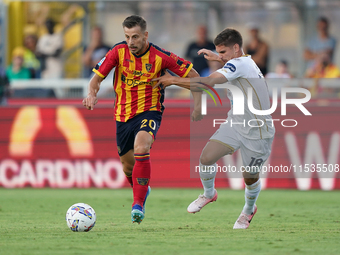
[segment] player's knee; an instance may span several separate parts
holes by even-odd
[[[245,184],[247,185],[251,185],[258,181],[259,179],[259,172],[255,173],[245,171],[245,169],[246,168],[242,167],[243,172],[242,173],[244,180]]]
[[[150,145],[146,143],[142,143],[138,144],[135,144],[134,147],[134,153],[149,153],[150,151]]]
[[[217,163],[207,155],[206,154],[202,154],[200,158],[200,163],[203,165],[211,165],[215,163]]]
[[[259,177],[257,176],[252,177],[244,178],[244,181],[246,185],[251,185],[258,181],[259,179]]]

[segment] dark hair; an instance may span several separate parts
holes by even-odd
[[[51,26],[54,27],[56,23],[52,18],[47,18],[45,21],[45,25],[47,26]]]
[[[288,63],[287,60],[283,59],[282,59],[278,62],[286,66],[287,67],[288,67]]]
[[[132,28],[136,26],[140,26],[142,31],[145,31],[147,26],[146,21],[140,16],[136,15],[132,15],[128,17],[127,17],[122,24],[124,26],[122,27]]]
[[[234,46],[232,45],[237,44],[241,47],[242,47],[243,41],[241,34],[236,30],[231,28],[226,28],[219,34],[218,34],[214,40],[214,42],[215,46],[222,45],[229,47]]]
[[[327,25],[329,25],[329,21],[326,17],[322,16],[320,17],[319,17],[318,21],[321,22],[323,22]]]

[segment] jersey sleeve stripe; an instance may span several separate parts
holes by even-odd
[[[99,71],[94,68],[93,69],[92,71],[102,78],[105,78],[105,76],[99,72]]]
[[[193,66],[193,64],[191,63],[184,75],[181,77],[185,78],[188,74],[192,68]]]

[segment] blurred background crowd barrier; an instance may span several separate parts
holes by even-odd
[[[125,17],[132,14],[142,15],[148,21],[149,40],[154,43],[194,62],[200,71],[199,60],[195,59],[192,44],[209,48],[211,42],[220,31],[227,27],[237,28],[244,36],[244,50],[251,54],[268,78],[311,78],[315,79],[332,78],[339,78],[340,52],[336,48],[340,31],[340,2],[324,0],[256,1],[97,1],[0,1],[0,50],[1,66],[6,72],[13,89],[24,88],[53,88],[44,96],[57,97],[74,97],[83,96],[81,89],[86,82],[81,80],[75,81],[66,80],[62,87],[73,84],[75,88],[66,93],[60,93],[58,84],[48,79],[88,79],[91,74],[91,69],[96,62],[102,58],[106,51],[116,43],[125,40],[121,24]],[[313,91],[313,97],[319,95],[323,97],[340,97],[335,82],[326,89],[328,82],[319,81],[308,87]],[[112,96],[112,87],[108,81],[100,96]],[[200,73],[205,76],[219,67],[205,64],[207,68]],[[45,82],[34,82],[30,81],[17,83],[16,80],[32,78],[49,80]],[[14,76],[9,67],[20,69],[29,69],[30,73],[26,75],[25,70]],[[169,93],[169,96],[189,97],[187,92]],[[53,48],[45,49],[49,39],[54,42]],[[28,97],[32,96],[32,91],[27,90]],[[23,96],[25,92],[18,92],[18,96]],[[297,85],[310,84],[310,82],[304,82]],[[22,64],[17,60],[23,58]],[[113,80],[111,75],[107,80]],[[16,97],[17,93],[11,95]]]

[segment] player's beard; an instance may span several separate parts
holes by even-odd
[[[140,48],[136,47],[137,49],[138,50],[134,52],[135,55],[139,55],[143,53],[145,49],[146,42],[142,42],[142,44]]]
[[[143,46],[134,54],[139,55],[141,54],[144,47]]]

